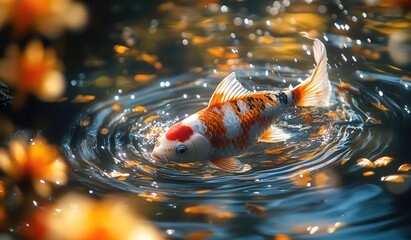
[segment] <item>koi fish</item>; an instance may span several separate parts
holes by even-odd
[[[278,92],[268,91],[253,92],[244,88],[236,78],[234,72],[225,77],[217,87],[210,100],[208,106],[170,127],[164,134],[160,136],[152,152],[152,157],[157,160],[168,161],[182,163],[201,161],[209,161],[211,165],[228,172],[237,173],[246,172],[252,168],[233,157],[247,151],[259,141],[268,142],[277,142],[286,140],[291,136],[273,125],[276,119],[289,108],[296,106],[308,106],[327,107],[330,103],[331,87],[327,71],[327,60],[325,45],[319,40],[315,38],[313,49],[316,66],[311,76],[292,89]]]

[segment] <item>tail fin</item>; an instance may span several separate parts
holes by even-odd
[[[317,65],[312,75],[300,84],[291,90],[295,94],[297,102],[296,105],[299,106],[313,106],[326,107],[330,105],[331,87],[330,82],[328,78],[327,67],[327,59],[326,50],[324,44],[319,40],[315,38],[313,49],[315,61]]]

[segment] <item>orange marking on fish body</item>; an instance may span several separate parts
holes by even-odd
[[[265,108],[277,106],[277,100],[268,93],[256,93],[246,97],[215,105],[211,108],[204,109],[199,115],[199,119],[203,121],[207,126],[207,130],[206,134],[209,138],[211,143],[215,148],[224,149],[231,147],[238,150],[243,150],[252,146],[256,142],[259,135],[269,126],[270,126],[274,116],[263,116]],[[227,130],[223,119],[225,115],[224,109],[227,109],[228,105],[240,120],[240,126],[242,134],[241,134],[230,139],[227,135]],[[222,107],[226,104],[225,108]]]
[[[207,128],[205,135],[210,139],[211,144],[214,146],[224,146],[228,144],[228,140],[225,136],[226,130],[222,121],[222,117],[224,117],[219,114],[223,114],[220,109],[219,113],[218,113],[212,109],[209,108],[205,109],[199,113],[199,120],[203,121],[205,124]],[[220,108],[217,105],[216,109]]]

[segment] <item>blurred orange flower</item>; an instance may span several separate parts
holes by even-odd
[[[87,20],[87,14],[85,6],[83,4],[69,0],[0,0],[0,27],[9,24],[13,26],[13,30],[17,35],[21,35],[33,29],[50,38],[54,38],[60,35],[64,28],[77,29],[83,26]]]
[[[34,138],[30,143],[26,143],[23,139],[16,137],[11,140],[8,151],[4,149],[0,149],[0,168],[5,174],[9,178],[14,181],[31,180],[35,191],[42,197],[47,197],[52,193],[51,184],[62,185],[67,182],[67,167],[61,156],[57,147],[53,145],[48,144],[44,138],[40,137]]]
[[[45,49],[40,41],[34,40],[28,44],[22,53],[16,45],[12,45],[7,48],[5,58],[0,61],[0,78],[13,87],[20,93],[24,94],[31,93],[35,94],[40,99],[44,101],[49,101],[56,100],[63,92],[65,88],[65,82],[63,74],[61,72],[61,64],[56,55],[55,51],[52,49]]]
[[[0,181],[0,230],[3,230],[4,226],[6,226],[7,218],[6,210],[5,208],[5,204],[4,200],[6,195],[6,188],[5,184],[1,179]]]
[[[143,239],[147,240],[164,239],[157,229],[150,225],[143,219],[135,214],[127,202],[122,199],[116,198],[109,198],[101,200],[97,200],[77,194],[69,193],[61,198],[57,203],[46,208],[37,210],[32,218],[32,223],[29,224],[26,233],[29,239],[68,239],[72,240],[81,239],[119,240],[128,239]]]

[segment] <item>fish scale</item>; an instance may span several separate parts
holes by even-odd
[[[283,97],[273,97],[274,93],[264,93],[266,94],[256,93],[245,98],[227,102],[231,108],[240,120],[241,122],[242,134],[233,138],[227,137],[223,119],[225,112],[223,111],[219,114],[212,110],[216,108],[221,110],[223,106],[217,105],[213,109],[207,108],[198,113],[198,119],[204,123],[207,129],[206,134],[215,150],[211,157],[222,157],[230,155],[234,151],[239,151],[247,149],[253,145],[254,145],[260,135],[268,129],[272,123],[273,119],[285,109],[283,101],[284,97],[288,95],[286,93],[278,95]],[[242,101],[247,109],[247,111],[243,114],[238,106],[238,101]],[[258,123],[258,132],[250,132],[250,129]],[[272,114],[264,114],[264,112],[271,110]],[[272,111],[272,108],[278,108],[278,111]],[[277,99],[280,98],[281,102]]]

